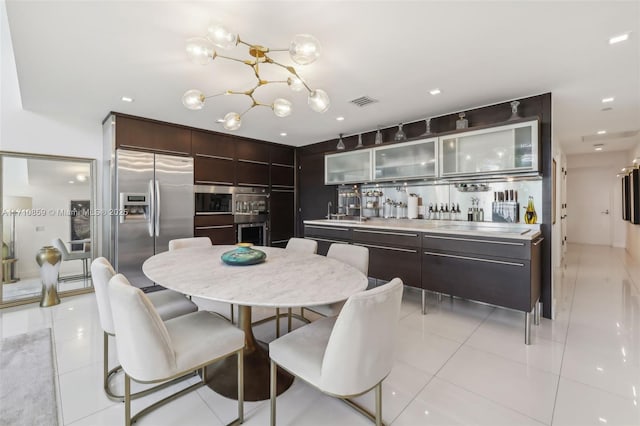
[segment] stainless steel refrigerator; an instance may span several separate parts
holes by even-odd
[[[110,259],[117,272],[124,274],[135,287],[147,287],[155,284],[142,273],[142,265],[144,261],[155,254],[167,251],[169,240],[193,236],[194,201],[193,180],[193,158],[124,150],[118,149],[112,157],[110,203],[112,209],[117,209],[119,214],[112,217],[110,232],[105,229],[107,238],[111,239]]]

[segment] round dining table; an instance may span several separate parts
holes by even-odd
[[[244,266],[228,265],[221,261],[221,255],[236,247],[229,245],[216,245],[209,247],[187,248],[164,252],[153,256],[145,261],[142,268],[145,275],[159,285],[190,296],[239,305],[237,326],[245,332],[244,362],[245,398],[248,402],[269,399],[269,364],[268,345],[255,339],[252,329],[251,307],[284,308],[329,304],[343,301],[353,294],[366,289],[368,282],[367,277],[355,268],[337,260],[318,255],[271,247],[254,247],[266,253],[266,260],[262,263]],[[207,368],[206,380],[210,388],[224,396],[235,399],[237,395],[237,363],[230,357]],[[293,377],[284,370],[278,369],[278,394],[285,391],[292,383]]]

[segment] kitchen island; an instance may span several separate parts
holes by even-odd
[[[366,221],[352,220],[304,220],[305,237],[318,241],[318,253],[325,254],[332,243],[347,243],[369,247],[370,257],[369,277],[388,280],[399,276],[405,284],[422,291],[422,312],[426,315],[426,290],[478,301],[525,312],[525,343],[530,344],[531,314],[533,310],[535,323],[539,322],[539,304],[541,284],[541,246],[543,241],[539,225],[510,224],[489,222],[436,221],[413,219],[371,219]]]

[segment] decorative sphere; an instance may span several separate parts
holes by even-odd
[[[230,31],[225,27],[220,24],[216,23],[211,23],[208,28],[208,39],[216,46],[225,49],[230,49],[236,46],[238,42],[238,35]]]
[[[285,117],[289,116],[292,112],[292,103],[284,98],[278,98],[274,100],[272,107],[275,115],[279,117]]]
[[[185,48],[189,59],[193,62],[204,66],[214,60],[215,50],[213,43],[206,38],[198,37],[187,39]]]
[[[239,114],[235,112],[230,112],[225,115],[225,116],[223,120],[223,127],[228,130],[236,130],[240,128],[242,123],[241,118]]]
[[[326,112],[329,108],[330,104],[330,100],[327,94],[323,89],[317,89],[310,92],[308,96],[308,103],[311,109],[317,112],[322,113]]]
[[[307,34],[297,34],[291,42],[289,50],[290,55],[293,61],[301,65],[307,65],[314,62],[320,55],[320,51],[321,49],[319,41],[311,35]]]
[[[202,92],[196,89],[192,89],[185,92],[182,98],[182,102],[184,106],[188,109],[193,110],[199,110],[203,108],[205,102],[205,98]]]
[[[289,86],[289,87],[292,91],[297,92],[302,91],[305,87],[301,79],[297,77],[293,76],[292,76],[287,79],[287,82]]]

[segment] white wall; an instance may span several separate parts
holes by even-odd
[[[640,263],[640,225],[635,225],[628,221],[626,221],[626,248],[629,253],[636,261]],[[629,155],[626,157],[626,161],[625,166],[631,165],[632,161],[637,158],[640,158],[640,142],[634,150],[630,151]]]
[[[1,53],[0,76],[0,150],[24,153],[32,153],[98,159],[97,177],[101,174],[102,144],[102,127],[100,121],[92,122],[80,121],[70,117],[65,117],[62,110],[59,114],[47,116],[22,109],[18,79],[4,0],[0,4],[0,45]],[[99,194],[96,194],[96,208],[100,208],[99,201]],[[81,95],[77,102],[82,102]],[[67,203],[64,207],[69,208]]]
[[[611,245],[615,247],[626,247],[626,223],[622,220],[620,180],[615,176],[627,162],[628,153],[621,152],[603,153],[576,154],[567,156],[568,180],[567,189],[568,197],[567,215],[568,237],[570,242],[585,243],[594,243],[589,237],[589,229],[593,229],[593,225],[581,211],[579,206],[588,206],[593,205],[595,209],[606,198],[606,204],[610,203],[610,213]],[[572,172],[577,174],[592,173],[590,174],[600,173],[607,176],[608,182],[602,182],[603,187],[609,191],[598,191],[571,178]]]

